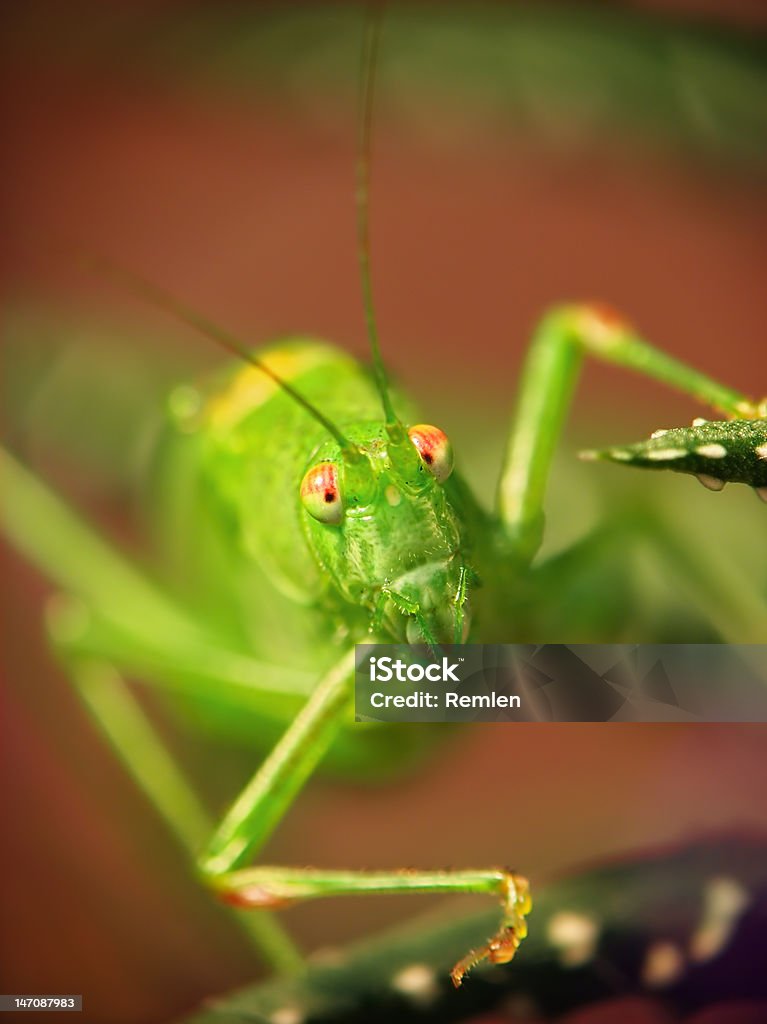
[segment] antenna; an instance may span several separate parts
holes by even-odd
[[[271,369],[268,365],[253,355],[246,345],[228,331],[220,327],[160,287],[138,275],[103,258],[80,257],[87,268],[111,280],[133,295],[160,309],[193,328],[245,362],[258,368],[323,426],[340,443],[345,461],[354,462],[360,457],[359,449],[322,412]]]
[[[367,9],[360,63],[359,84],[360,101],[358,133],[358,152],[356,168],[357,185],[356,194],[358,258],[367,330],[375,379],[385,413],[387,430],[391,438],[398,436],[404,431],[394,410],[389,393],[387,375],[380,351],[373,300],[370,263],[369,199],[372,144],[372,118],[375,81],[383,11],[383,3],[371,3]]]

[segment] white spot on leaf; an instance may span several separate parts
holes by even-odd
[[[657,461],[669,461],[685,457],[688,453],[684,448],[669,448],[667,449],[659,449],[648,451],[646,456],[648,460]]]
[[[433,1002],[436,998],[439,992],[435,971],[428,964],[417,963],[400,970],[393,978],[391,984],[393,989],[415,1002],[423,1005]]]
[[[749,893],[737,880],[727,877],[717,877],[710,880],[703,889],[704,907],[701,923],[692,936],[689,949],[691,959],[698,962],[709,960],[722,951],[729,940],[738,920],[749,901]]]
[[[564,966],[575,967],[588,962],[594,955],[599,935],[599,927],[595,919],[584,914],[571,911],[560,911],[549,920],[547,927],[547,937],[552,946],[560,950],[560,961]]]
[[[762,460],[767,460],[767,444],[755,447],[755,452],[758,458]]]
[[[660,941],[649,947],[641,973],[642,982],[649,988],[658,988],[667,986],[677,981],[685,969],[685,957],[681,949],[673,943],[668,941]]]
[[[727,449],[723,445],[716,443],[697,446],[695,452],[700,455],[712,459],[720,459],[726,457],[727,453]]]

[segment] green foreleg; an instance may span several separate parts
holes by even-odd
[[[545,317],[536,331],[522,374],[517,407],[498,488],[497,508],[514,556],[521,562],[530,561],[540,545],[543,529],[543,500],[554,449],[561,431],[582,359],[587,354],[658,380],[691,396],[733,418],[754,419],[767,416],[767,401],[755,402],[667,355],[644,341],[629,324],[604,307],[592,305],[575,305],[557,308]]]
[[[351,708],[354,665],[354,650],[350,649],[323,678],[308,701],[228,812],[200,860],[201,870],[206,877],[215,877],[239,867],[265,843],[305,782],[312,773],[341,728]]]
[[[331,742],[350,708],[355,653],[351,649],[319,684],[310,700],[228,812],[199,864],[204,877],[223,899],[239,908],[276,909],[304,899],[355,894],[423,892],[477,892],[498,895],[504,910],[499,930],[481,949],[471,952],[456,965],[451,976],[458,986],[466,972],[485,957],[498,964],[510,960],[526,932],[524,918],[530,907],[527,882],[504,868],[473,871],[394,871],[386,872],[334,871],[267,866],[242,867],[263,846]]]
[[[500,899],[502,906],[502,920],[497,932],[483,945],[460,959],[452,968],[451,977],[455,986],[459,987],[466,973],[484,959],[496,964],[509,963],[527,932],[525,917],[532,907],[527,880],[504,868],[471,870],[419,871],[412,869],[388,872],[342,871],[269,867],[257,867],[234,872],[221,877],[216,884],[226,899],[240,907],[277,907],[289,905],[298,900],[346,895],[422,893],[474,893],[492,895]]]

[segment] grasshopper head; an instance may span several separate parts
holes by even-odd
[[[381,423],[363,423],[346,430],[359,454],[356,459],[345,459],[337,443],[329,441],[318,450],[302,481],[300,494],[307,537],[315,558],[344,602],[366,610],[369,628],[393,641],[462,642],[469,624],[465,606],[467,537],[451,500],[452,447],[442,430],[422,423],[394,433]]]

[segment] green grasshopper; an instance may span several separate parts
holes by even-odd
[[[303,900],[349,894],[466,892],[493,895],[503,907],[497,932],[457,962],[451,973],[455,986],[480,961],[509,962],[525,934],[530,900],[526,879],[508,869],[336,871],[251,865],[304,785],[326,757],[357,766],[374,755],[398,758],[401,733],[350,725],[355,645],[363,641],[455,643],[525,640],[535,618],[536,580],[548,570],[534,561],[543,536],[543,504],[554,452],[583,356],[594,356],[675,387],[728,417],[661,432],[638,444],[584,453],[587,458],[691,473],[714,491],[730,481],[748,484],[767,500],[767,400],[754,401],[650,346],[627,321],[599,303],[569,304],[549,311],[535,332],[523,371],[493,511],[485,511],[455,468],[451,442],[440,428],[423,422],[407,399],[390,387],[378,344],[370,285],[367,215],[371,114],[377,33],[370,25],[363,52],[361,139],[358,189],[361,267],[373,373],[331,345],[306,337],[286,338],[257,353],[164,291],[121,271],[106,271],[154,304],[191,325],[240,358],[206,386],[181,386],[170,395],[168,422],[155,459],[157,533],[190,589],[225,607],[225,614],[198,615],[168,590],[149,580],[101,540],[9,455],[2,455],[4,528],[11,541],[71,596],[54,604],[49,621],[50,634],[79,692],[126,766],[196,860],[201,879],[226,903],[252,911],[246,925],[266,958],[279,970],[296,967],[299,954],[269,912]],[[166,693],[180,711],[262,744],[277,738],[268,756],[211,833],[206,812],[122,678],[142,677]]]

